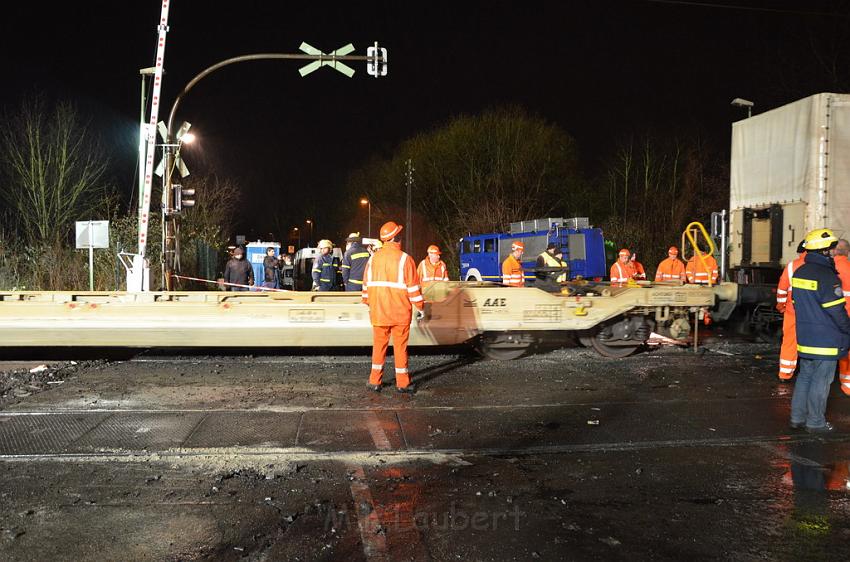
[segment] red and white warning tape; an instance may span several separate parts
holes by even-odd
[[[292,292],[289,290],[264,287],[256,285],[248,285],[232,283],[221,281],[217,281],[180,275],[172,274],[172,278],[196,281],[213,284],[220,286],[229,286],[245,288],[260,292]]]

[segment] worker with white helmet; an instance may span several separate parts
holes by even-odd
[[[332,254],[333,245],[330,240],[324,239],[319,241],[318,246],[320,254],[315,258],[312,273],[313,283],[312,290],[317,291],[334,291],[339,290],[340,286],[339,279],[341,268],[340,260]]]

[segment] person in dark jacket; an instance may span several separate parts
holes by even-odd
[[[275,247],[268,247],[266,251],[266,255],[263,262],[264,270],[264,280],[262,286],[265,288],[269,288],[276,289],[280,288],[280,262],[275,255]]]
[[[233,252],[233,257],[227,262],[224,273],[224,282],[243,286],[236,286],[224,285],[231,291],[245,291],[249,290],[248,285],[254,285],[254,277],[252,265],[244,259],[244,249],[238,246]]]
[[[315,258],[312,273],[313,283],[312,290],[317,291],[336,291],[340,289],[340,259],[333,255],[333,245],[330,240],[324,239],[318,243],[318,247],[320,254]]]
[[[295,290],[295,270],[291,254],[283,254],[279,264],[280,278],[280,284],[281,288],[289,290]]]
[[[346,240],[347,246],[342,262],[342,277],[345,291],[362,291],[363,277],[366,265],[370,256],[368,250],[363,246],[359,233],[351,233]]]
[[[790,424],[793,429],[805,429],[811,433],[827,433],[833,431],[833,426],[825,420],[825,413],[830,386],[834,378],[838,360],[846,355],[850,346],[850,319],[846,310],[844,292],[829,251],[837,245],[838,239],[830,229],[819,229],[811,232],[805,238],[806,257],[804,263],[796,271],[791,282],[793,303],[796,316],[796,330],[799,371],[792,398]]]

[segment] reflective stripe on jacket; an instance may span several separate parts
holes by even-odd
[[[401,250],[400,244],[396,242],[386,242],[380,251],[374,254],[367,263],[362,292],[362,301],[369,306],[371,323],[375,326],[409,325],[412,318],[412,305],[422,310],[424,306],[424,300],[421,294],[419,279],[413,259]]]
[[[791,283],[793,279],[794,273],[797,269],[803,265],[806,253],[804,252],[785,267],[777,285],[776,298],[777,303],[776,308],[781,312],[789,314],[794,314],[793,302],[791,298]]]
[[[631,262],[623,264],[618,260],[612,266],[610,272],[610,280],[612,284],[621,284],[627,282],[634,277],[636,273],[634,267]]]
[[[850,261],[847,256],[841,255],[837,255],[833,257],[835,268],[837,273],[842,287],[843,295],[845,298],[850,297]],[[848,300],[845,307],[850,314],[850,300]]]
[[[661,281],[666,282],[682,280],[680,281],[686,281],[685,264],[677,258],[669,258],[663,260],[658,266],[656,273],[655,281]]]
[[[330,253],[326,255],[320,255],[315,258],[312,272],[313,284],[318,287],[320,291],[332,291],[337,290],[338,286],[337,276],[339,275],[340,267],[339,260]]]
[[[513,255],[509,255],[504,261],[502,265],[502,281],[503,285],[515,287],[524,287],[524,276],[522,264],[515,259]]]
[[[696,254],[689,259],[686,269],[686,274],[688,283],[703,284],[717,284],[719,273],[717,263],[713,256],[707,255],[702,255],[702,261]],[[704,261],[705,267],[703,265]]]
[[[804,264],[795,272],[791,286],[796,318],[797,351],[800,357],[818,360],[837,360],[845,355],[850,344],[850,318],[845,307],[846,303],[841,283],[830,258],[819,253],[810,252],[806,255]]]
[[[343,281],[346,291],[360,291],[362,287],[365,269],[370,255],[366,249],[359,242],[354,242],[344,255],[341,267]]]
[[[424,258],[420,263],[417,270],[420,280],[423,284],[426,283],[438,281],[448,281],[449,279],[447,272],[447,268],[444,262],[440,259],[436,264],[432,264],[428,258]]]

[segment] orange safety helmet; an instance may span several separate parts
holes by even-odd
[[[387,241],[392,240],[396,236],[403,230],[403,226],[398,224],[393,221],[389,221],[382,226],[380,230],[380,237],[382,241]]]
[[[433,253],[441,256],[441,252],[438,246],[434,245],[430,245],[427,249],[427,253]]]
[[[524,252],[524,246],[523,242],[519,241],[513,241],[511,245],[511,250],[514,251],[519,250],[523,250]]]
[[[631,256],[631,252],[628,249],[624,248],[620,250],[618,255],[621,256]]]
[[[672,254],[673,255],[678,256],[679,252],[677,247],[675,246],[671,246],[668,250],[668,254]]]

